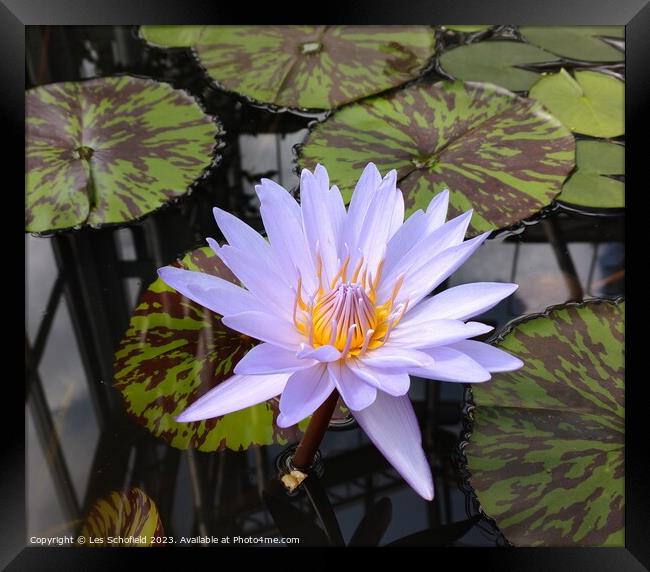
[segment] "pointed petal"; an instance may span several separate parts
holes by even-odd
[[[448,210],[449,190],[445,189],[433,197],[428,206],[426,212],[428,223],[427,228],[428,232],[431,232],[443,225],[446,219]]]
[[[370,367],[385,368],[402,368],[426,366],[432,364],[432,359],[425,352],[414,349],[401,347],[393,345],[389,341],[388,343],[357,358],[360,361],[365,365]]]
[[[354,417],[370,439],[392,465],[418,494],[428,500],[432,500],[434,495],[433,482],[430,467],[421,445],[421,435],[417,420],[408,396],[392,397],[383,392],[379,391],[373,404],[362,410],[353,412]]]
[[[513,371],[521,368],[524,364],[522,360],[504,351],[489,344],[472,340],[465,340],[460,342],[450,345],[450,349],[455,349],[465,354],[478,363],[489,372],[500,372]]]
[[[382,178],[376,166],[372,163],[368,163],[363,172],[356,186],[351,198],[344,231],[345,235],[344,240],[352,250],[356,247],[356,242],[361,232],[361,230],[367,211],[377,189],[382,182]]]
[[[420,368],[409,368],[409,373],[424,378],[442,381],[469,383],[477,383],[489,380],[491,376],[487,370],[467,355],[457,350],[446,347],[440,347],[425,350],[434,360],[433,365]]]
[[[247,375],[254,375],[278,373],[292,372],[314,366],[316,361],[308,359],[299,359],[296,355],[295,351],[290,350],[268,343],[262,343],[252,348],[236,365],[234,369],[234,374]]]
[[[250,292],[232,283],[215,276],[200,272],[191,271],[171,266],[167,266],[158,270],[158,274],[165,283],[193,301],[221,315],[230,312],[239,312],[251,310],[262,310],[263,306]]]
[[[328,363],[328,370],[331,378],[346,405],[354,411],[366,408],[374,401],[377,394],[376,388],[370,385],[352,373],[343,361]]]
[[[479,282],[475,283],[465,284],[448,289],[420,303],[415,307],[408,311],[404,318],[403,323],[408,322],[414,324],[429,319],[449,319],[464,320],[482,313],[492,308],[502,300],[510,295],[518,288],[518,284],[506,283]]]
[[[313,367],[294,373],[289,379],[285,387],[280,400],[280,414],[276,423],[281,427],[288,427],[294,425],[310,415],[325,401],[335,388],[334,384],[331,380],[325,365],[319,364]]]
[[[425,296],[460,267],[481,245],[491,232],[487,232],[472,239],[446,249],[437,255],[425,265],[421,265],[414,271],[409,271],[396,299],[396,304],[402,303],[408,299],[411,306],[415,305]],[[380,301],[382,294],[378,294]]]
[[[175,419],[179,422],[188,422],[214,418],[258,404],[279,395],[283,391],[290,374],[247,376],[235,375],[220,384],[195,401]]]
[[[367,366],[357,359],[352,359],[347,362],[349,369],[358,377],[377,388],[393,396],[401,396],[408,392],[410,385],[410,377],[405,370],[376,368]]]
[[[418,349],[446,345],[486,333],[494,328],[478,322],[464,322],[460,320],[448,320],[426,319],[409,321],[405,318],[390,334],[390,340],[391,344]]]
[[[341,232],[345,216],[345,210],[340,192],[334,187],[328,190],[321,189],[318,180],[308,170],[304,169],[301,175],[300,187],[301,191],[301,207],[304,233],[311,253],[314,266],[317,267],[317,259],[319,255],[322,261],[324,276],[327,282],[331,281],[338,270],[342,253],[340,248]]]
[[[226,265],[254,296],[263,303],[268,305],[267,311],[272,312],[289,321],[293,319],[292,314],[295,297],[295,292],[279,276],[269,265],[268,261],[258,258],[254,253],[239,250],[227,245],[220,248],[218,255]]]
[[[228,243],[239,250],[252,252],[259,258],[268,259],[271,254],[270,245],[262,236],[251,227],[233,215],[219,208],[213,207],[213,214],[218,225]],[[272,264],[275,266],[275,259]]]
[[[300,272],[304,286],[309,292],[316,288],[315,272],[303,230],[301,210],[299,205],[289,192],[269,179],[262,179],[261,184],[255,187],[260,203],[260,210],[266,232],[272,247],[283,273],[292,285],[298,280],[296,269]]]
[[[296,356],[301,359],[309,359],[316,360],[320,362],[329,362],[338,360],[341,356],[341,352],[333,346],[329,345],[321,346],[316,349],[305,344],[304,347],[301,347]]]
[[[304,339],[294,325],[273,315],[257,311],[249,311],[222,317],[222,323],[230,328],[259,340],[291,350],[297,351]]]

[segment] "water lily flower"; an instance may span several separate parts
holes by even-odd
[[[517,369],[523,362],[508,353],[470,338],[489,332],[492,327],[468,319],[487,310],[515,291],[517,284],[483,282],[456,286],[433,296],[426,297],[478,249],[489,233],[464,241],[472,212],[467,212],[447,222],[448,191],[436,194],[425,212],[419,209],[404,222],[404,201],[393,169],[382,179],[374,164],[368,164],[357,184],[347,212],[339,188],[330,185],[327,170],[321,166],[300,175],[300,205],[282,186],[264,178],[256,188],[267,239],[231,214],[215,207],[215,219],[228,243],[223,246],[208,238],[211,247],[244,287],[207,274],[171,267],[158,270],[164,282],[190,299],[221,315],[224,325],[261,341],[235,365],[234,375],[191,404],[176,420],[187,422],[222,416],[280,395],[278,425],[288,427],[311,415],[336,389],[366,434],[407,482],[426,500],[434,497],[431,469],[421,445],[421,432],[408,395],[411,375],[434,380],[469,383],[488,381],[492,373]]]

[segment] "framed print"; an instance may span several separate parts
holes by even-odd
[[[267,549],[418,548],[500,570],[643,570],[649,567],[643,375],[630,374],[641,359],[641,264],[627,260],[646,244],[631,238],[643,193],[640,156],[646,114],[650,10],[643,1],[450,4],[413,3],[408,11],[387,2],[355,5],[258,24],[248,14],[202,2],[2,2],[7,171],[25,170],[25,432],[3,420],[9,448],[0,480],[4,510],[0,535],[0,562],[10,570],[111,568],[136,554],[146,560],[199,552],[243,556]]]

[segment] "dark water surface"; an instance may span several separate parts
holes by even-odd
[[[31,370],[26,412],[28,536],[57,536],[77,533],[92,503],[110,492],[139,486],[156,503],[167,536],[195,535],[273,537],[303,535],[304,544],[323,540],[309,526],[317,519],[309,497],[316,503],[333,542],[340,542],[333,522],[338,522],[344,543],[385,544],[428,530],[413,541],[419,544],[491,545],[499,539],[486,520],[466,521],[475,514],[460,486],[454,454],[462,427],[462,384],[413,381],[411,395],[421,421],[424,443],[434,472],[436,499],[427,504],[401,479],[358,428],[329,432],[321,448],[325,471],[313,490],[288,498],[270,484],[276,474],[275,461],[286,447],[276,446],[210,453],[175,450],[127,417],[118,392],[112,387],[114,350],[123,335],[141,292],[156,278],[156,270],[192,248],[205,245],[205,236],[222,239],[212,217],[211,206],[221,206],[260,230],[261,223],[253,186],[262,177],[272,178],[289,189],[297,185],[291,148],[303,139],[311,117],[267,111],[211,88],[185,50],[161,51],[146,48],[127,27],[29,28],[28,33],[28,86],[126,72],[164,79],[197,95],[208,113],[218,116],[227,132],[220,165],[200,183],[192,195],[130,227],[65,232],[51,237],[27,237],[27,347]],[[585,297],[621,295],[624,287],[623,217],[596,217],[556,211],[540,222],[488,241],[448,282],[448,286],[477,281],[513,281],[521,285],[516,294],[479,319],[497,327],[522,314],[543,311],[547,306]]]

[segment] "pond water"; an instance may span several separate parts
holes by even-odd
[[[274,486],[277,459],[288,446],[279,444],[213,453],[178,449],[157,438],[127,415],[121,396],[113,386],[115,352],[141,295],[156,277],[156,270],[204,243],[207,236],[222,240],[210,210],[217,205],[261,230],[261,221],[253,187],[261,177],[271,178],[289,189],[296,188],[292,147],[303,140],[313,116],[267,110],[212,88],[185,50],[162,51],[147,48],[130,27],[29,28],[28,32],[28,86],[126,72],[163,79],[197,96],[208,113],[218,117],[226,131],[220,164],[199,182],[192,194],[132,225],[61,232],[51,236],[26,236],[28,301],[26,341],[30,370],[26,415],[28,536],[55,536],[78,533],[93,503],[113,492],[141,488],[155,504],[167,536],[289,537],[303,535],[304,543],[324,541],[305,524],[318,521],[310,499],[323,511],[331,543],[387,544],[421,533],[409,542],[431,545],[493,545],[502,541],[492,525],[477,514],[462,489],[455,455],[463,425],[463,385],[415,380],[410,391],[423,431],[424,446],[433,470],[437,498],[426,503],[404,482],[356,426],[329,431],[322,445],[323,474],[312,490],[288,498]],[[477,281],[518,282],[518,292],[478,319],[499,328],[519,315],[544,311],[547,306],[588,297],[618,297],[624,290],[623,215],[591,216],[557,209],[542,220],[492,238],[447,281],[447,286]]]

